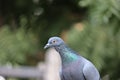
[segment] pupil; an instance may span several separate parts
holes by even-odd
[[[55,43],[55,41],[52,42]]]

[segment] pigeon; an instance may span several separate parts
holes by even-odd
[[[51,48],[53,47],[59,54],[61,58],[62,64],[61,62],[62,66],[60,72],[60,79],[63,80],[100,80],[100,75],[97,69],[90,61],[83,57],[79,54],[70,48],[68,46],[60,37],[53,37],[49,38],[48,42],[45,46],[44,48],[46,49],[47,48]]]

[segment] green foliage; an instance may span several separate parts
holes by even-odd
[[[79,5],[83,7],[87,7],[88,9],[88,13],[89,21],[93,24],[91,25],[96,25],[94,26],[103,24],[105,25],[106,24],[110,24],[114,23],[114,20],[120,20],[120,4],[119,6],[120,1],[118,0],[81,0],[79,3]]]
[[[26,56],[32,53],[34,53],[37,48],[36,43],[38,42],[35,42],[36,40],[35,36],[30,32],[26,33],[28,32],[25,32],[24,28],[21,28],[15,31],[11,31],[9,28],[9,26],[3,26],[5,27],[1,28],[0,33],[0,64],[5,64],[9,63],[14,64],[22,64],[26,62]]]

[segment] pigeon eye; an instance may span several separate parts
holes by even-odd
[[[53,39],[53,43],[56,43],[55,39],[54,41]]]

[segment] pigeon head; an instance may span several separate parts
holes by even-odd
[[[49,38],[48,42],[45,46],[44,49],[52,47],[60,46],[58,45],[64,44],[64,42],[61,38],[57,37],[52,37],[50,38]]]

